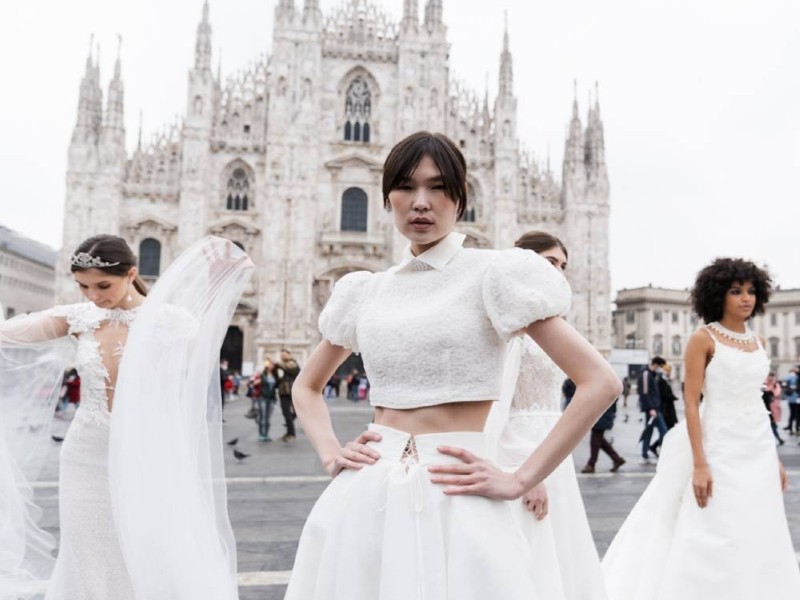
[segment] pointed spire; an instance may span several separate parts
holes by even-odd
[[[209,7],[208,0],[205,0],[202,13],[202,19],[197,28],[195,54],[195,70],[206,71],[210,71],[211,67],[211,57],[212,51],[211,42],[212,32],[209,20]]]
[[[85,65],[85,71],[80,86],[76,123],[72,137],[72,143],[78,143],[83,142],[96,143],[102,121],[102,91],[99,85],[99,59],[95,61],[94,52],[100,53],[95,44],[93,33],[90,37],[89,50]]]
[[[419,20],[418,0],[404,0],[403,16],[401,23],[401,29],[406,32],[418,30]]]
[[[442,0],[428,0],[426,5],[424,23],[427,31],[432,32],[440,29],[443,24],[442,18],[443,8],[443,4]]]
[[[295,9],[294,0],[279,0],[279,1],[275,9],[275,20],[292,20],[295,13]]]
[[[319,4],[319,0],[305,0],[304,4],[303,13],[303,18],[304,22],[308,22],[310,19],[316,23],[321,23],[321,19],[322,15],[321,10]]]
[[[222,48],[220,45],[218,56],[217,80],[218,83],[221,83],[222,57],[223,55]]]
[[[142,148],[142,143],[143,121],[143,112],[141,108],[139,112],[138,138],[137,139],[137,152],[141,152]]]
[[[572,112],[572,117],[570,123],[565,147],[564,164],[564,172],[566,177],[567,171],[572,172],[580,165],[583,165],[585,160],[583,131],[579,115],[579,110],[577,96],[577,81],[573,80],[574,88]]]
[[[503,50],[501,54],[499,76],[498,96],[505,97],[509,97],[513,96],[513,60],[509,48],[508,19],[508,15],[506,10],[505,17],[505,26],[503,42]]]
[[[113,79],[109,82],[104,129],[119,131],[124,131],[124,89],[121,77],[121,50],[122,38],[118,35],[118,52],[115,64],[114,75]]]

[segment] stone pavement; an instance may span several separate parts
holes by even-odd
[[[244,417],[250,402],[244,398],[226,407],[226,440],[238,438],[238,449],[251,455],[242,461],[235,460],[231,449],[226,447],[226,466],[229,485],[229,510],[237,541],[241,600],[282,600],[300,533],[306,516],[328,481],[321,468],[310,444],[301,432],[297,440],[287,443],[279,441],[283,431],[282,416],[275,410],[271,434],[277,440],[270,443],[258,443],[255,422]],[[611,462],[602,454],[595,475],[578,475],[595,541],[602,555],[627,514],[650,480],[655,467],[638,465],[636,444],[641,428],[635,408],[635,400],[631,397],[627,423],[623,418],[626,412],[621,405],[616,425],[611,433],[616,449],[630,461],[617,474],[607,473]],[[800,448],[797,438],[787,438],[788,443],[778,450],[790,475],[791,486],[785,497],[790,526],[796,549],[800,550]],[[372,418],[369,407],[340,400],[331,403],[334,425],[341,440],[353,439]],[[57,535],[57,445],[53,444],[52,456],[46,467],[44,484],[37,489],[37,497],[45,508],[44,525]],[[578,469],[585,463],[588,453],[588,438],[575,450],[574,458]],[[66,428],[66,422],[57,422],[54,433]]]

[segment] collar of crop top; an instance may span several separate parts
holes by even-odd
[[[463,233],[451,232],[435,245],[418,256],[414,256],[409,245],[405,248],[401,262],[397,265],[396,270],[403,270],[410,266],[414,262],[422,262],[437,270],[443,270],[445,267],[463,247],[463,243],[466,237]]]

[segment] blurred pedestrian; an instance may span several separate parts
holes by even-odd
[[[277,382],[273,372],[273,366],[270,360],[267,360],[262,371],[259,376],[260,380],[260,385],[259,394],[257,398],[257,420],[259,435],[259,441],[264,442],[270,442],[273,440],[269,437],[270,421],[276,398],[276,392]]]
[[[778,423],[780,419],[781,407],[780,409],[781,387],[780,383],[776,378],[774,372],[770,372],[767,377],[762,388],[762,399],[769,414],[771,428],[774,436],[779,445],[783,445],[785,442],[780,436],[778,429]]]
[[[639,408],[643,415],[644,429],[640,437],[641,447],[641,464],[653,464],[648,454],[652,452],[658,458],[658,448],[667,430],[661,411],[661,401],[658,383],[658,369],[666,363],[663,358],[656,356],[651,361],[649,366],[642,370],[637,379],[637,384],[639,399]],[[659,433],[659,438],[655,443],[650,444],[654,427]]]
[[[661,406],[661,411],[667,431],[677,424],[678,420],[675,404],[677,398],[673,391],[671,383],[671,365],[665,363],[658,371],[658,384]]]
[[[615,420],[617,409],[617,400],[606,410],[591,429],[590,440],[590,456],[586,464],[581,471],[582,474],[594,473],[600,450],[606,453],[612,459],[613,464],[610,471],[615,473],[621,466],[625,464],[626,460],[617,453],[610,441],[605,438],[605,432],[612,429]]]
[[[788,376],[784,380],[784,395],[787,401],[789,413],[789,418],[787,426],[783,429],[789,431],[789,435],[798,435],[800,432],[800,398],[798,392],[798,368],[792,368]]]
[[[285,422],[286,432],[282,438],[285,443],[296,439],[296,433],[294,423],[296,417],[292,401],[292,388],[295,380],[300,372],[300,367],[288,349],[282,349],[280,352],[280,361],[274,365],[273,370],[277,384],[277,389],[280,401],[281,408]]]

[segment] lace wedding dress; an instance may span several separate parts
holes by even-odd
[[[549,499],[549,514],[541,521],[537,521],[531,512],[526,510],[520,501],[514,503],[516,519],[531,548],[530,567],[533,571],[539,597],[548,600],[604,600],[606,596],[599,559],[592,536],[578,484],[573,460],[570,456],[544,481]],[[561,415],[561,387],[567,376],[558,367],[529,336],[523,336],[509,342],[519,348],[511,348],[510,353],[519,353],[519,369],[506,423],[499,438],[497,460],[504,469],[513,470],[520,466],[547,436]]]
[[[706,508],[699,508],[692,489],[693,458],[685,422],[679,423],[665,438],[656,474],[632,510],[605,555],[602,564],[610,600],[678,600],[716,598],[731,600],[767,599],[772,600],[795,600],[800,593],[800,572],[789,532],[780,481],[778,458],[768,416],[759,391],[771,364],[763,348],[748,352],[725,344],[709,332],[715,343],[714,356],[706,368],[701,419],[704,450],[713,479],[713,491]]]
[[[28,598],[46,584],[46,600],[236,600],[237,594],[235,545],[227,513],[222,451],[218,367],[219,349],[238,300],[254,268],[249,258],[229,241],[206,237],[188,248],[161,277],[141,306],[129,311],[100,309],[91,303],[64,306],[0,323],[0,535],[0,598]],[[49,444],[49,427],[65,365],[74,363],[81,377],[81,402],[61,448],[59,484],[60,541],[54,569],[50,553],[54,541],[36,525],[41,511],[34,505],[31,482],[35,480]]]
[[[104,310],[90,303],[56,307],[50,312],[56,318],[65,318],[70,335],[76,339],[75,365],[81,378],[81,401],[61,448],[59,486],[60,540],[58,558],[45,600],[82,600],[106,598],[118,600],[134,600],[134,593],[121,551],[113,518],[109,487],[108,463],[109,437],[111,419],[110,406],[113,401],[118,369],[130,326],[139,310]]]

